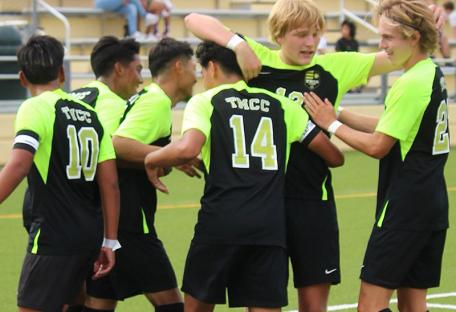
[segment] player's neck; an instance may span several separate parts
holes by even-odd
[[[417,53],[412,55],[404,64],[403,67],[404,71],[407,71],[414,66],[419,62],[428,58],[430,56],[426,53],[417,52]]]
[[[124,92],[125,88],[123,88],[117,83],[115,82],[119,81],[115,78],[117,77],[110,76],[110,77],[101,76],[98,78],[98,82],[99,81],[107,86],[110,90],[121,98],[125,100],[129,99],[131,95]]]
[[[57,79],[46,84],[30,84],[28,87],[28,89],[31,95],[33,96],[37,96],[45,92],[49,91],[53,91],[60,88],[61,86],[60,82]]]
[[[170,79],[170,77],[167,77],[159,76],[154,81],[164,92],[171,100],[172,104],[172,108],[173,107],[179,102],[183,100],[184,100],[184,96],[181,95],[181,91],[180,93],[178,85],[174,79]]]
[[[220,76],[214,81],[217,86],[219,85],[226,84],[233,84],[241,80],[243,80],[243,77],[240,76],[235,74],[227,75],[225,74]]]

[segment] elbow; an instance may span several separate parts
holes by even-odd
[[[333,168],[340,167],[344,165],[345,160],[344,156],[342,152],[339,152],[338,155],[337,155],[331,159],[326,160],[326,163],[328,167]]]
[[[368,147],[366,153],[369,156],[376,159],[381,159],[385,157],[388,152],[389,151],[375,145],[371,145],[373,146]]]
[[[187,28],[191,30],[191,26],[195,21],[198,17],[199,14],[197,13],[191,13],[187,15],[186,15],[184,19],[184,23],[186,27]]]

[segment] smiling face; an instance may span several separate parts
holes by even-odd
[[[142,68],[141,59],[140,61],[139,55],[135,55],[133,61],[123,66],[123,72],[120,78],[124,86],[125,92],[129,98],[136,93],[139,86],[143,82],[141,74]]]
[[[399,26],[395,26],[391,20],[387,18],[382,16],[379,21],[379,32],[381,37],[379,46],[387,53],[388,57],[393,64],[398,66],[405,67],[414,54],[414,52],[417,48],[417,42],[416,38],[405,38],[400,30]]]
[[[281,47],[281,53],[280,55],[283,62],[289,65],[305,65],[310,64],[315,53],[320,40],[320,32],[315,28],[304,26],[305,27],[296,28],[289,31],[277,39],[277,41]]]

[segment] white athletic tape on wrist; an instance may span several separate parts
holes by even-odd
[[[226,46],[229,50],[230,49],[234,51],[234,49],[235,49],[237,45],[244,41],[244,39],[238,35],[236,34],[231,37]]]
[[[342,124],[342,123],[337,120],[336,120],[332,122],[328,127],[327,131],[330,133],[334,135],[337,130]]]
[[[113,250],[114,251],[120,248],[121,248],[121,246],[118,240],[114,240],[105,238],[103,240],[102,247],[109,248]]]
[[[338,106],[338,107],[336,114],[338,118],[340,114],[344,109],[342,106]]]

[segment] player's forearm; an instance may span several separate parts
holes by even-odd
[[[110,239],[117,239],[118,224],[119,218],[120,194],[118,184],[116,165],[115,160],[109,160],[98,164],[97,173],[97,180],[99,187],[101,201],[104,220],[104,237]]]
[[[367,155],[377,159],[383,158],[389,151],[393,144],[384,144],[380,137],[381,135],[376,132],[372,133],[367,133],[355,130],[344,124],[339,127],[335,133],[336,136],[344,142],[355,149],[364,153]]]
[[[187,29],[191,31],[194,35],[202,40],[207,40],[212,41],[222,46],[226,46],[228,42],[234,34],[233,32],[228,29],[218,20],[210,16],[200,14],[196,13],[191,13],[185,17],[185,25]]]
[[[197,156],[192,153],[187,149],[185,147],[181,140],[170,144],[159,150],[153,152],[147,155],[145,159],[144,164],[148,167],[169,167],[181,165],[186,164]]]
[[[401,69],[401,66],[397,64],[393,64],[385,51],[381,51],[376,53],[374,63],[369,73],[369,77],[371,77],[395,71]]]
[[[113,136],[113,144],[116,154],[116,156],[120,163],[124,163],[126,167],[127,166],[138,168],[143,168],[144,164],[144,160],[147,155],[151,152],[161,148],[157,146],[144,144],[135,140],[118,136]]]
[[[11,194],[24,178],[28,173],[30,169],[33,162],[33,154],[25,150],[17,149],[13,149],[10,159],[0,173],[0,204]]]
[[[372,133],[374,132],[378,122],[378,118],[371,116],[364,115],[352,112],[344,110],[339,113],[338,120],[352,128],[356,130],[368,133]]]

